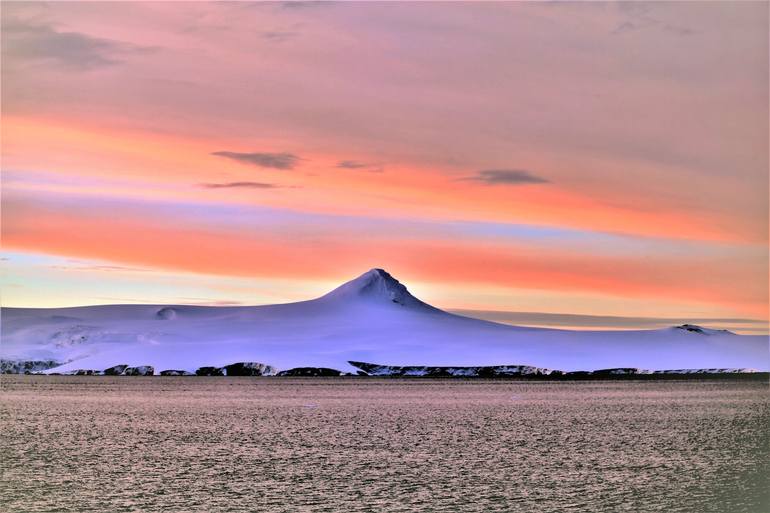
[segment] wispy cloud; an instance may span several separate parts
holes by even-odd
[[[280,43],[298,36],[298,32],[288,31],[265,31],[261,33],[262,38],[269,41],[274,42]]]
[[[2,24],[2,50],[3,58],[13,61],[38,61],[56,64],[63,69],[83,71],[96,69],[121,63],[126,56],[149,53],[157,50],[157,47],[141,46],[125,42],[91,36],[83,33],[60,31],[49,25],[33,23],[15,18],[5,17]]]
[[[463,178],[459,180],[470,181],[475,181],[490,185],[509,185],[536,184],[551,183],[547,179],[534,175],[530,171],[515,169],[492,169],[490,170],[481,170],[476,175]]]
[[[695,33],[695,31],[682,25],[666,23],[657,17],[650,15],[654,8],[649,4],[638,2],[625,2],[618,5],[621,14],[624,18],[615,28],[610,34],[616,35],[653,28],[658,28],[664,32],[681,36],[687,36]]]
[[[284,152],[277,153],[265,152],[244,152],[222,151],[211,152],[212,155],[229,159],[246,164],[260,167],[287,170],[294,169],[299,161],[299,157],[293,154]]]
[[[340,168],[351,169],[358,169],[367,167],[368,165],[364,163],[352,160],[343,160],[338,162],[336,167]]]
[[[330,4],[333,2],[328,2],[317,0],[293,0],[289,1],[285,1],[280,4],[281,8],[286,9],[300,9],[319,6],[325,4]]]
[[[61,270],[88,271],[119,272],[150,272],[150,269],[141,268],[124,266],[112,265],[84,264],[79,264],[75,261],[72,265],[52,265],[46,266],[50,269]]]
[[[371,172],[381,172],[385,169],[381,165],[377,164],[369,163],[353,160],[342,160],[337,163],[335,167],[343,169],[364,170]]]
[[[244,181],[239,182],[211,183],[203,183],[199,184],[199,187],[210,189],[233,188],[242,188],[265,189],[281,188],[281,186],[275,184],[258,182]]]
[[[245,304],[244,302],[235,300],[218,300],[209,298],[193,297],[179,297],[172,302],[176,305],[210,306],[241,306]]]
[[[233,300],[218,300],[206,298],[198,298],[182,297],[172,298],[167,301],[157,302],[151,299],[114,296],[96,296],[95,299],[99,300],[108,301],[115,304],[134,303],[144,304],[148,305],[153,304],[159,304],[174,306],[243,306],[245,302]]]

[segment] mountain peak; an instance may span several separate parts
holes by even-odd
[[[321,298],[328,300],[364,300],[387,304],[399,305],[405,307],[417,307],[423,309],[438,310],[413,296],[404,285],[382,268],[373,268],[356,278],[345,283]]]

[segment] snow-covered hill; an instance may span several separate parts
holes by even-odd
[[[567,371],[627,367],[650,369],[751,368],[770,371],[770,355],[767,336],[745,336],[691,325],[644,331],[573,331],[516,327],[454,315],[430,306],[411,295],[405,287],[382,269],[373,269],[316,300],[288,304],[247,307],[218,307],[151,305],[117,305],[51,309],[2,308],[2,336],[0,340],[0,358],[7,361],[68,362],[48,372],[66,372],[78,369],[104,369],[121,364],[131,366],[153,365],[156,373],[168,369],[192,371],[204,366],[220,367],[237,362],[263,362],[279,370],[300,367],[322,367],[355,373],[348,361],[373,362],[380,365],[465,366],[526,365]]]

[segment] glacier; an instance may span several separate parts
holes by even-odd
[[[397,280],[382,269],[373,269],[317,299],[293,303],[257,306],[109,305],[62,308],[1,308],[0,358],[6,362],[56,362],[62,365],[35,369],[47,373],[66,373],[81,369],[102,370],[119,365],[153,368],[156,375],[165,370],[192,373],[203,366],[224,367],[239,362],[261,362],[277,372],[300,368],[324,368],[355,374],[359,369],[348,362],[373,362],[382,366],[421,366],[444,367],[519,366],[573,371],[618,368],[636,368],[657,371],[672,369],[745,369],[770,370],[770,353],[767,336],[744,335],[687,324],[663,329],[627,331],[580,331],[512,326],[451,314],[417,299]]]

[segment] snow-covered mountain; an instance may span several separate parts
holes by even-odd
[[[221,307],[149,305],[116,305],[50,309],[3,308],[0,358],[7,361],[43,362],[52,360],[65,363],[48,372],[67,372],[77,369],[105,369],[117,365],[152,366],[157,374],[166,368],[193,372],[203,366],[221,367],[236,362],[261,362],[280,370],[302,367],[321,367],[356,373],[349,361],[366,362],[394,366],[482,366],[523,365],[568,371],[628,367],[650,369],[751,368],[770,371],[770,355],[767,336],[746,336],[689,325],[646,331],[574,331],[517,327],[459,316],[437,309],[412,296],[405,286],[381,269],[373,269],[319,298],[296,303],[247,307]]]

